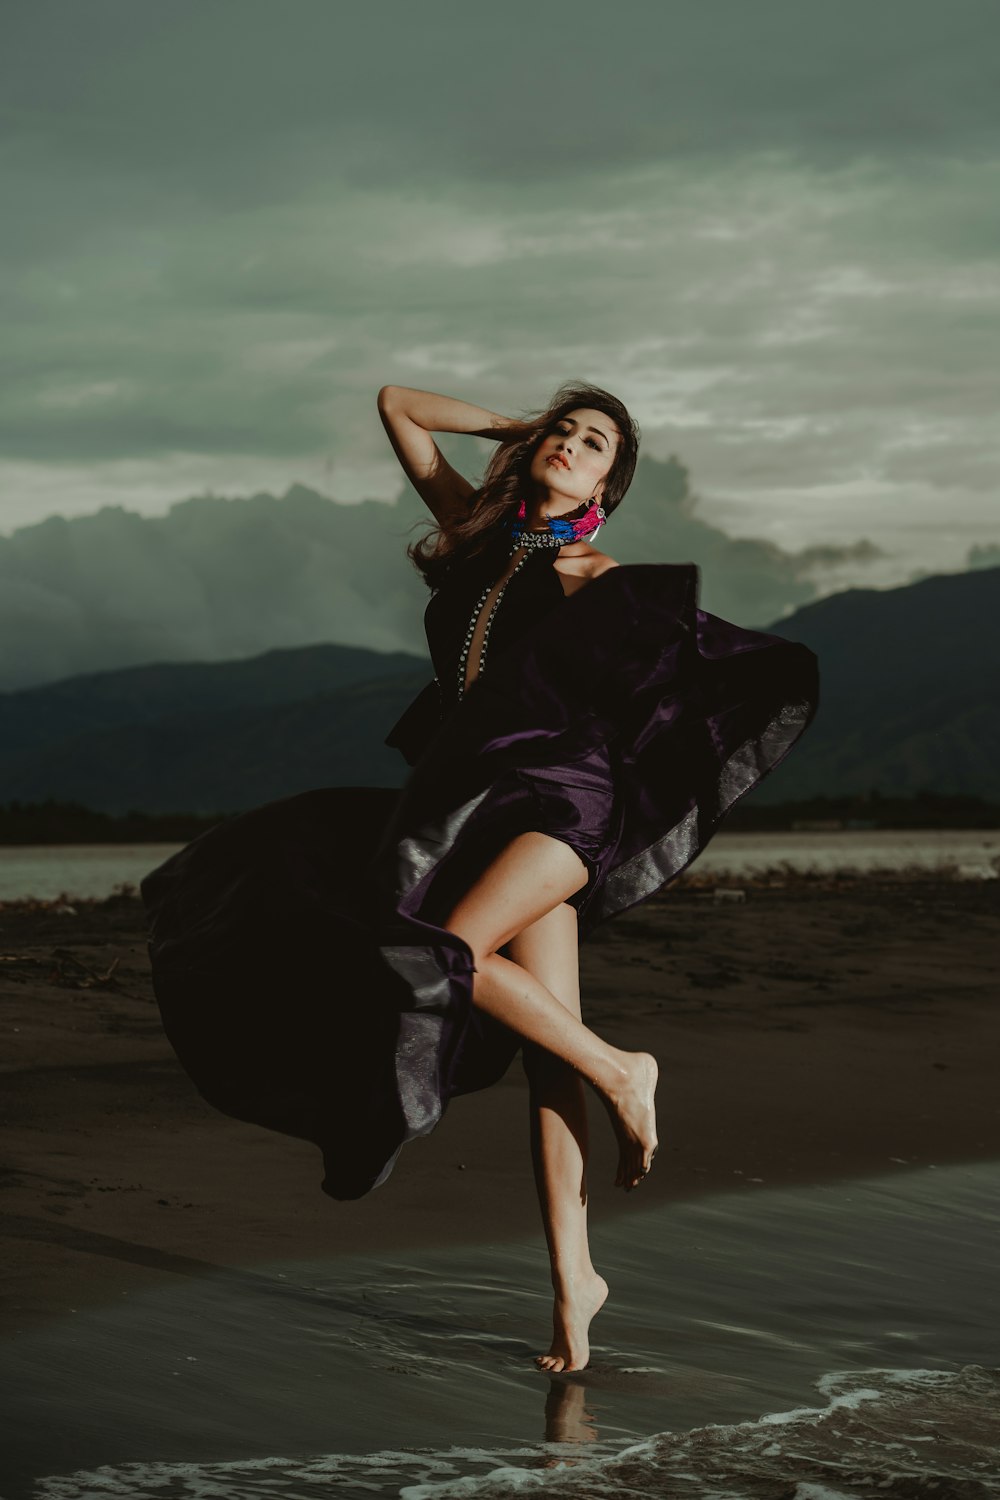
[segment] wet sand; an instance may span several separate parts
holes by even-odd
[[[614,1152],[604,1112],[594,1100],[591,1205],[595,1223],[626,1231],[634,1216],[680,1200],[1000,1158],[1000,1119],[995,1086],[1000,1028],[995,961],[1000,935],[999,883],[844,877],[744,886],[737,891],[681,883],[600,929],[580,951],[585,1016],[613,1044],[652,1050],[661,1062],[661,1150],[651,1178],[629,1197],[613,1190]],[[0,907],[5,1153],[0,1216],[5,1268],[5,1329],[16,1332],[173,1281],[266,1262],[530,1239],[539,1233],[527,1146],[526,1089],[519,1065],[494,1089],[456,1102],[434,1135],[406,1146],[389,1183],[358,1203],[339,1204],[320,1193],[321,1159],[311,1146],[227,1119],[199,1100],[161,1033],[149,982],[140,904],[134,899],[118,898],[74,909]]]
[[[990,1500],[1000,1492],[1000,1345],[996,1319],[997,1167],[982,1162],[810,1186],[735,1191],[657,1206],[595,1227],[593,1251],[614,1292],[595,1325],[591,1364],[579,1375],[548,1377],[534,1369],[532,1334],[547,1317],[545,1250],[540,1240],[306,1258],[288,1254],[244,1269],[177,1262],[156,1284],[42,1323],[2,1345],[4,1402],[0,1405],[0,1488],[6,1500],[331,1500],[513,1500],[528,1493],[578,1500],[720,1500],[914,1500],[915,1495]]]

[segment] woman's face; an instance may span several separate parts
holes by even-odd
[[[620,436],[614,423],[601,411],[580,407],[557,421],[543,436],[534,454],[530,470],[531,478],[548,491],[550,498],[573,499],[574,505],[587,501],[594,495],[601,501],[606,477],[611,469]]]

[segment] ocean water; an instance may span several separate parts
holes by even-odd
[[[92,845],[0,846],[0,901],[28,899],[54,900],[63,895],[68,899],[104,899],[122,884],[137,886],[140,880],[181,846],[176,844],[145,844],[129,845]]]
[[[931,870],[952,866],[962,878],[988,879],[1000,877],[1000,830],[881,830],[799,831],[787,833],[718,833],[690,869],[738,879],[764,871],[812,872],[894,870],[914,867]],[[134,885],[180,846],[161,844],[153,845],[93,845],[0,847],[0,901],[32,897],[49,900],[65,895],[68,899],[104,898],[123,883]]]
[[[844,1497],[955,1500],[1000,1496],[1000,1327],[997,1286],[1000,1167],[988,1162],[796,1189],[752,1189],[655,1209],[628,1204],[594,1233],[595,1261],[612,1284],[611,1302],[596,1324],[592,1366],[577,1375],[548,1377],[532,1366],[550,1308],[542,1240],[407,1253],[402,1222],[398,1250],[378,1256],[260,1263],[226,1269],[170,1256],[155,1287],[33,1330],[2,1346],[4,1497],[46,1500],[311,1497],[498,1500],[525,1495],[686,1500],[840,1500]],[[73,1229],[76,1252],[128,1256],[137,1250]]]

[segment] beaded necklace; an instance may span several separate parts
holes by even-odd
[[[509,523],[511,535],[515,543],[532,547],[557,547],[582,539],[597,532],[607,519],[605,510],[593,496],[584,515],[572,521],[568,521],[559,516],[551,517],[544,513],[545,530],[534,532],[526,528],[526,503],[522,498],[515,521]]]

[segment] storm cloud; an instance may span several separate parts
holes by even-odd
[[[404,484],[393,505],[371,501],[342,506],[302,486],[292,486],[281,498],[263,492],[244,498],[196,497],[171,507],[165,517],[145,517],[117,506],[71,519],[53,517],[0,539],[0,691],[30,686],[89,672],[162,661],[218,661],[252,656],[270,649],[333,642],[380,651],[423,653],[423,613],[428,597],[425,583],[405,557],[405,545],[431,526],[429,515],[416,493]],[[703,607],[751,625],[765,625],[829,590],[832,577],[870,570],[881,554],[864,538],[850,547],[807,548],[791,554],[768,542],[733,539],[703,519],[686,467],[674,456],[662,463],[642,456],[626,500],[614,513],[615,554],[623,563],[698,562]]]
[[[7,333],[0,349],[0,482],[4,528],[116,504],[157,516],[185,494],[283,492],[296,481],[349,501],[393,498],[400,480],[374,408],[383,382],[441,389],[510,414],[540,407],[558,382],[576,375],[615,390],[635,411],[651,459],[679,454],[700,479],[703,517],[730,533],[792,551],[833,549],[839,567],[862,538],[885,554],[858,558],[858,581],[892,583],[928,567],[961,567],[970,547],[997,544],[995,352],[1000,325],[1000,125],[993,74],[1000,14],[987,0],[888,0],[830,6],[778,0],[595,5],[592,0],[481,7],[389,0],[377,6],[178,0],[159,8],[115,0],[38,0],[5,16],[2,288]]]

